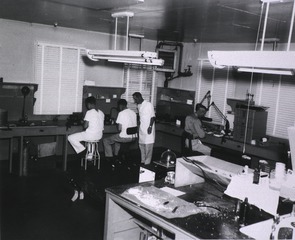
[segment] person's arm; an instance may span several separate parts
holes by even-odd
[[[83,129],[86,130],[87,129],[89,125],[89,120],[88,122],[89,118],[89,111],[87,111],[85,115],[83,125]]]
[[[193,136],[196,138],[204,138],[205,136],[205,131],[203,130],[202,123],[199,119],[196,119],[194,122],[193,126],[194,130]]]
[[[89,125],[89,122],[85,120],[84,119],[83,127],[85,131],[88,127]]]
[[[150,123],[149,126],[147,130],[148,134],[151,134],[153,125],[155,121],[155,117],[153,117],[150,119]]]
[[[194,138],[204,138],[205,136],[205,132],[202,127],[202,123],[199,119],[191,117],[192,116],[187,116],[185,120],[185,131],[193,135]]]
[[[118,112],[120,113],[118,114],[116,122],[118,131],[121,132],[122,130],[122,124],[124,121],[123,122],[124,117],[124,113],[121,111],[122,112]]]
[[[121,132],[122,128],[122,124],[118,123],[117,126],[118,131]]]

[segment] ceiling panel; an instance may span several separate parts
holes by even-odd
[[[255,42],[260,20],[262,3],[258,0],[147,0],[143,1],[133,0],[0,0],[0,18],[51,25],[57,22],[58,26],[110,33],[114,33],[114,20],[111,16],[112,13],[119,11],[132,11],[135,15],[130,21],[130,32],[143,35],[148,39],[152,39],[160,41],[166,40],[171,41],[192,42],[194,38],[201,42]],[[286,3],[272,4],[270,8],[266,37],[275,38],[280,38],[282,43],[287,41],[290,23],[292,7],[292,2]],[[126,19],[119,19],[118,29],[120,34],[124,34],[126,27]]]

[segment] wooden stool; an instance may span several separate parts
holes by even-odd
[[[97,163],[97,168],[99,171],[100,167],[100,157],[99,150],[98,146],[99,140],[94,140],[92,141],[85,141],[85,148],[87,149],[86,152],[85,157],[81,159],[81,166],[82,168],[84,164],[84,169],[87,170],[87,165],[88,161],[93,161],[94,165],[94,167]],[[91,157],[88,156],[90,155]]]

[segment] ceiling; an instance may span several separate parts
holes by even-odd
[[[120,11],[130,11],[134,12],[134,17],[130,19],[130,33],[143,35],[147,39],[151,39],[159,41],[168,41],[191,42],[195,39],[199,42],[255,42],[258,30],[262,4],[260,0],[0,0],[0,18],[35,23],[45,24],[53,26],[55,22],[59,26],[63,27],[110,33],[114,33],[115,25],[115,20],[111,16],[112,13]],[[287,42],[292,12],[292,1],[287,3],[271,4],[269,12],[269,17],[267,25],[266,34],[266,38],[279,38],[281,42]],[[126,26],[126,18],[119,18],[118,29],[118,34],[125,34]]]

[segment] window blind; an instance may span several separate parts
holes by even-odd
[[[136,111],[137,106],[134,103],[132,95],[135,92],[139,92],[141,93],[144,100],[148,101],[153,102],[155,93],[155,75],[152,67],[148,66],[141,65],[135,64],[125,64],[124,67],[124,74],[123,85],[126,89],[125,93],[121,97],[126,99],[128,103],[128,108],[132,109],[132,110]]]
[[[38,90],[35,95],[36,97],[36,102],[34,106],[34,114],[70,114],[73,112],[78,112],[82,111],[82,99],[83,85],[84,69],[81,56],[85,53],[82,48],[67,46],[55,45],[43,43],[38,43],[37,45],[35,61],[35,81],[38,85]]]
[[[280,77],[276,75],[263,75],[260,84],[258,84],[258,91],[256,95],[260,98],[259,99],[258,105],[269,107],[267,110],[268,114],[267,125],[267,134],[271,135],[275,135],[276,115],[277,117],[276,111],[277,113],[277,105],[278,107],[277,97],[279,93]]]
[[[268,111],[267,126],[267,135],[269,135],[284,138],[288,138],[287,129],[290,126],[294,126],[295,118],[295,86],[293,78],[289,76],[268,75],[264,74],[258,86],[257,95],[259,99],[258,104],[263,106],[270,107],[266,110]]]
[[[200,65],[201,69],[201,73],[200,78],[198,89],[199,94],[198,95],[197,102],[200,102],[207,92],[210,91],[211,93],[211,102],[214,102],[215,104],[225,116],[226,112],[231,109],[227,104],[227,98],[233,97],[235,88],[235,83],[229,76],[229,68],[223,69],[217,69],[213,68],[211,64],[208,61],[202,60]],[[213,107],[210,107],[208,116],[213,119],[214,122],[220,123],[224,124],[222,118]],[[203,105],[207,106],[207,99],[204,99]]]
[[[275,126],[275,135],[279,137],[288,138],[287,129],[290,126],[294,126],[295,120],[295,89],[294,78],[293,80],[291,76],[282,76],[281,78],[280,85],[278,93],[279,93],[277,96],[278,100],[277,113],[276,111],[277,118]]]

